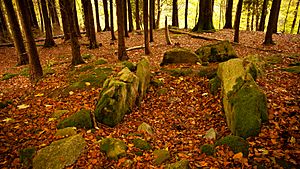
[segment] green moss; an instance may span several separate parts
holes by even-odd
[[[128,61],[124,61],[122,62],[123,68],[127,67],[130,71],[135,72],[137,68],[136,64],[132,62]]]
[[[90,60],[93,56],[92,54],[82,54],[82,58],[86,60]]]
[[[221,86],[221,81],[219,77],[217,76],[215,77],[209,81],[209,87],[210,91],[213,95],[217,95],[216,94]]]
[[[32,161],[33,157],[36,152],[36,148],[34,147],[31,147],[27,148],[19,150],[20,162],[27,168],[28,168],[32,165]]]
[[[135,139],[132,141],[135,147],[140,149],[143,150],[148,150],[152,149],[151,145],[146,141],[142,139],[137,138],[139,139]]]
[[[90,65],[86,65],[81,67],[77,70],[80,72],[85,72],[86,71],[94,68],[94,66]]]
[[[200,147],[201,152],[206,154],[207,155],[212,155],[216,152],[215,151],[214,145],[209,144],[205,144]]]
[[[66,113],[70,112],[67,110],[57,110],[50,116],[53,118],[57,118],[58,119],[59,118]]]
[[[242,152],[244,157],[247,157],[249,153],[249,145],[247,141],[240,137],[236,136],[229,135],[219,140],[215,143],[215,146],[225,145],[229,146],[234,153]]]
[[[191,69],[185,69],[178,68],[174,69],[168,70],[166,71],[171,74],[171,76],[179,77],[182,76],[187,76],[193,73],[193,70]]]
[[[138,156],[143,156],[143,152],[142,151],[138,151],[134,153]]]
[[[154,163],[155,165],[159,165],[162,164],[162,163],[170,158],[170,155],[168,151],[167,150],[159,149],[157,150],[156,150],[153,152],[154,156]]]
[[[197,71],[197,75],[201,77],[208,77],[206,78],[210,79],[214,78],[217,74],[217,69],[216,67],[204,66],[202,67]]]
[[[47,66],[43,68],[43,74],[46,75],[51,75],[55,73],[55,71],[49,66]]]
[[[267,62],[270,64],[279,64],[283,62],[283,60],[282,55],[278,54],[274,54],[276,55],[273,55],[266,57]]]
[[[0,80],[4,81],[2,80],[7,80],[12,78],[18,75],[16,74],[8,73],[4,73],[2,79]]]
[[[26,67],[22,69],[19,73],[19,75],[23,76],[28,77],[30,76],[29,69],[30,68]]]
[[[93,63],[96,65],[100,65],[108,63],[108,61],[106,59],[102,58],[99,59]]]
[[[157,90],[156,94],[157,92],[157,95],[161,96],[159,95],[163,95],[167,93],[168,91],[168,89],[167,88],[164,88]]]
[[[162,80],[156,79],[152,79],[154,80],[151,80],[150,84],[155,87],[159,87],[164,85],[164,82]]]
[[[91,129],[92,127],[92,123],[90,115],[90,110],[84,110],[84,109],[77,112],[64,120],[60,121],[57,126],[57,128],[61,129],[67,127],[73,127],[82,128]]]
[[[283,68],[282,70],[292,73],[300,74],[300,66],[290,66],[292,67]]]
[[[108,157],[108,158],[116,160],[118,160],[118,158],[126,155],[127,146],[126,145],[123,141],[113,138],[104,138],[100,143],[100,151],[105,152]]]
[[[178,63],[176,64],[185,63],[189,63],[194,64],[201,61],[196,54],[192,51],[188,49],[182,48],[174,48],[164,53],[163,61],[162,62],[160,65],[163,66],[169,64]]]

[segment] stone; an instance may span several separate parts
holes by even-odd
[[[217,43],[204,46],[197,49],[195,53],[196,53],[203,62],[223,62],[233,58],[237,58],[237,55],[235,51],[229,41],[222,41]]]
[[[113,127],[122,121],[126,113],[130,113],[135,105],[136,100],[138,93],[139,78],[126,67],[119,72],[116,77],[111,78],[106,80],[103,85],[103,88],[100,94],[98,103],[97,103],[95,111],[95,116],[96,120],[111,127]]]
[[[244,157],[247,157],[249,153],[249,143],[241,137],[237,136],[230,135],[218,140],[215,144],[215,146],[226,145],[230,147],[232,151],[236,154],[237,153],[242,152]]]
[[[213,129],[215,128],[211,128],[206,132],[206,136],[205,134],[204,138],[209,139],[216,140],[217,134],[217,132]]]
[[[209,87],[210,93],[213,93],[211,94],[216,95],[219,90],[221,86],[221,81],[219,77],[217,76],[213,78],[209,81]]]
[[[144,131],[148,133],[149,134],[154,134],[152,127],[148,124],[144,122],[139,126],[138,127],[138,131]]]
[[[267,105],[267,101],[266,96],[262,90],[257,86],[252,76],[247,70],[247,66],[243,59],[232,59],[230,60],[219,64],[218,73],[217,73],[222,83],[223,105],[226,117],[227,124],[231,131],[233,135],[240,136],[246,138],[252,136],[257,136],[260,131],[261,122],[264,122],[268,120]]]
[[[164,53],[163,60],[161,64],[159,65],[163,66],[168,64],[172,64],[189,63],[194,64],[201,61],[198,56],[197,54],[192,51],[188,49],[182,48],[174,48]]]
[[[128,61],[124,61],[122,62],[123,68],[127,67],[129,70],[133,72],[137,70],[137,65],[135,63]]]
[[[61,136],[65,137],[66,136],[67,137],[72,136],[77,134],[76,129],[76,127],[68,127],[61,129],[57,130],[57,133],[56,131],[55,136]]]
[[[100,143],[100,149],[101,151],[106,153],[106,154],[109,159],[118,160],[119,157],[122,157],[126,155],[127,146],[126,145],[123,141],[118,139],[112,138],[104,138]]]
[[[168,169],[187,169],[191,168],[189,166],[189,161],[187,160],[180,160],[180,161],[170,164],[167,165],[163,168]]]
[[[138,91],[139,95],[138,104],[140,104],[143,98],[146,94],[147,88],[149,87],[150,81],[150,74],[151,76],[150,68],[150,64],[147,58],[143,58],[137,65],[137,69],[136,74],[139,80],[139,84]]]
[[[140,149],[143,150],[148,150],[152,149],[151,145],[146,141],[142,139],[136,138],[138,139],[135,139],[132,141],[135,147]]]
[[[56,112],[55,110],[51,116],[53,118],[59,119],[57,118],[59,118],[66,113],[70,112],[67,110],[56,110]]]
[[[73,164],[76,161],[83,151],[86,145],[85,139],[79,134],[75,135],[67,138],[52,142],[50,145],[38,151],[36,155],[33,159],[33,169],[62,169]]]
[[[156,150],[153,152],[154,156],[154,164],[156,165],[160,165],[164,162],[170,158],[170,155],[168,151],[167,150],[159,149],[157,150]]]
[[[80,128],[91,129],[93,127],[90,115],[90,110],[87,110],[83,109],[63,120],[58,123],[57,128],[60,129],[68,127],[75,127]]]
[[[214,145],[209,144],[205,144],[200,147],[201,152],[206,154],[207,155],[212,155],[216,152],[215,151]]]
[[[30,147],[23,149],[19,150],[19,153],[20,161],[25,168],[30,168],[32,165],[32,160],[36,152],[36,148],[34,147]]]

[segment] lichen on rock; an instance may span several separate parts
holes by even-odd
[[[182,48],[174,48],[164,53],[164,55],[162,63],[159,65],[163,66],[169,64],[178,63],[176,64],[185,63],[189,63],[194,64],[201,61],[198,56],[197,54],[192,51],[188,49]]]
[[[71,127],[84,128],[89,129],[93,127],[90,115],[90,110],[86,110],[84,109],[79,111],[74,114],[63,120],[58,123],[57,128],[61,129],[67,127]]]
[[[100,149],[101,151],[106,153],[106,154],[109,159],[118,160],[118,158],[126,155],[127,146],[126,145],[122,140],[120,140],[113,138],[104,138],[100,143]]]

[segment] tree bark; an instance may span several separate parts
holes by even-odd
[[[83,13],[84,24],[86,32],[86,37],[89,37],[90,35],[89,19],[88,8],[87,0],[81,0],[82,7]]]
[[[118,37],[118,59],[121,61],[127,60],[129,59],[127,55],[127,53],[125,47],[124,30],[124,15],[123,17],[124,11],[123,13],[124,8],[123,6],[125,5],[123,0],[116,0],[117,6],[117,13]]]
[[[39,29],[38,24],[36,16],[34,9],[33,1],[31,0],[27,0],[27,4],[29,9],[30,17],[30,21],[32,25],[31,25],[32,27],[38,29],[38,27]]]
[[[280,1],[277,5],[276,13],[275,17],[275,21],[276,23],[274,29],[273,28],[273,33],[277,33],[278,28],[277,30],[278,27],[278,21],[279,17],[280,9],[281,0]]]
[[[109,19],[108,7],[108,3],[107,0],[103,0],[104,15],[105,19],[105,27],[103,31],[109,31],[110,30]]]
[[[29,59],[27,54],[23,40],[22,34],[20,28],[19,22],[18,22],[16,14],[13,6],[12,1],[8,0],[4,0],[4,5],[6,9],[8,20],[12,34],[13,41],[15,46],[18,57],[17,65],[25,65],[29,63]],[[5,25],[4,23],[1,24]]]
[[[101,32],[100,20],[99,15],[99,11],[98,0],[94,0],[95,9],[96,15],[96,20],[97,32]],[[107,5],[107,1],[106,0],[106,5]],[[103,0],[103,4],[104,2],[105,0]]]
[[[212,20],[213,11],[212,10],[212,0],[200,0],[199,7],[199,15],[197,24],[195,26],[192,31],[195,32],[200,32],[214,30],[214,28]]]
[[[168,25],[167,20],[167,16],[165,16],[165,33],[166,41],[167,45],[172,45],[172,44],[169,33]]]
[[[284,23],[283,33],[285,33],[286,28],[286,24],[289,13],[291,2],[293,0],[289,0],[289,2],[286,14],[285,18]]]
[[[128,17],[127,12],[127,1],[129,0],[124,0],[124,2],[123,9],[124,7],[123,11],[124,23],[124,29],[125,35],[124,33],[125,37],[129,37],[128,30],[128,24],[127,26],[128,22],[127,17]]]
[[[127,0],[128,4],[128,12],[129,26],[129,30],[127,31],[132,32],[133,30],[133,25],[132,10],[131,1],[129,0]]]
[[[185,7],[185,27],[183,28],[187,29],[188,27],[188,6],[189,2],[190,1],[186,0]]]
[[[239,41],[239,32],[240,22],[241,14],[242,10],[243,0],[239,0],[238,3],[236,13],[234,25],[235,32],[234,35],[234,42],[238,43]]]
[[[173,5],[172,10],[172,26],[179,27],[178,16],[178,2],[177,1],[179,0],[173,0],[172,7]]]
[[[264,0],[263,2],[262,11],[261,18],[258,31],[264,31],[265,25],[265,21],[267,13],[268,4],[268,0]]]
[[[110,27],[111,35],[111,40],[116,40],[116,38],[114,32],[114,21],[113,14],[114,16],[113,11],[113,0],[109,0],[110,4],[110,17],[111,29]]]
[[[41,31],[44,32],[44,25],[42,12],[41,7],[40,0],[37,0],[38,4],[38,8],[40,16],[41,27]]]
[[[296,6],[296,7],[294,11],[294,18],[292,24],[290,33],[292,34],[295,27],[296,22],[297,18],[298,11],[300,0],[298,0]]]
[[[273,0],[273,1],[270,14],[269,21],[266,34],[265,37],[265,39],[264,44],[267,45],[274,44],[274,41],[272,39],[272,35],[274,31],[276,24],[277,26],[276,15],[280,14],[279,13],[278,10],[279,10],[278,6],[280,6],[281,0]]]
[[[150,7],[149,11],[150,15],[149,20],[150,18],[150,32],[149,30],[150,38],[150,42],[154,42],[153,36],[154,22],[154,4],[155,4],[154,0],[150,0]]]
[[[227,29],[232,29],[232,14],[233,4],[233,0],[227,0],[227,3],[225,17],[225,26],[222,28]]]
[[[52,29],[50,19],[48,15],[48,11],[46,2],[45,0],[41,0],[42,9],[43,17],[45,25],[46,39],[44,45],[44,47],[50,47],[55,46],[55,43],[53,39]]]
[[[159,29],[160,20],[161,12],[161,7],[160,0],[157,0],[157,11],[158,11],[157,15],[157,19],[155,25],[155,29]]]
[[[0,42],[6,42],[10,40],[10,38],[7,24],[6,19],[4,16],[4,14],[1,4],[0,7],[0,28],[1,26],[0,31]]]
[[[75,28],[76,32],[76,36],[78,37],[81,37],[80,29],[79,26],[77,13],[76,4],[76,0],[73,0],[73,15],[74,23],[76,30]]]
[[[51,17],[52,24],[54,28],[59,28],[60,26],[60,25],[57,12],[56,9],[55,0],[48,0],[48,3],[49,13]]]
[[[27,19],[29,19],[29,12],[27,7],[26,9],[26,2],[25,4],[24,0],[17,0],[18,10],[19,8],[20,14],[20,18],[22,22],[24,32],[26,41],[27,41],[27,47],[29,55],[29,57],[30,77],[31,81],[35,81],[42,77],[43,75],[43,73],[39,58],[38,53],[34,39],[30,26],[28,23],[31,22]]]
[[[299,19],[298,31],[297,29],[297,34],[300,34],[300,21]]]
[[[140,22],[139,7],[139,0],[135,0],[135,4],[136,10],[135,14],[136,24],[136,30],[140,30]]]
[[[68,17],[66,11],[66,5],[64,4],[64,0],[59,0],[60,10],[62,21],[63,30],[64,34],[64,40],[66,41],[70,39],[70,34]]]
[[[250,15],[251,11],[250,13],[251,9],[251,2],[249,2],[251,1],[247,2],[247,19],[246,30],[249,31],[250,29]]]
[[[88,17],[89,30],[90,34],[89,39],[90,43],[89,45],[89,49],[93,49],[98,48],[98,45],[96,40],[95,27],[94,22],[92,5],[90,0],[85,0],[87,3],[88,15],[87,19]]]
[[[149,24],[148,17],[148,0],[144,0],[143,3],[143,15],[144,31],[144,38],[145,50],[145,54],[148,55],[151,53],[150,51],[149,36],[148,31],[149,33],[148,26],[148,22]]]
[[[259,5],[259,0],[255,0],[255,13],[256,17],[255,24],[256,31],[258,31],[259,25],[259,11],[258,13]]]

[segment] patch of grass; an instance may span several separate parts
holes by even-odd
[[[86,60],[89,60],[93,57],[95,56],[91,54],[82,54],[82,58]]]
[[[94,68],[94,66],[90,65],[86,65],[84,66],[79,68],[78,71],[81,72],[85,72],[86,71]]]
[[[12,78],[18,75],[19,74],[8,73],[4,73],[2,79],[1,77],[2,82],[3,80],[7,80]]]
[[[19,73],[19,75],[23,76],[28,77],[30,76],[29,69],[29,67],[26,67],[22,69]]]
[[[46,75],[51,75],[55,73],[55,71],[49,66],[47,66],[43,68],[43,74]]]

